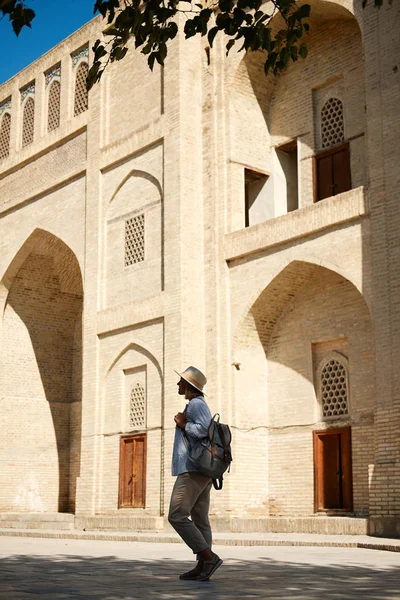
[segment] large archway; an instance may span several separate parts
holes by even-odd
[[[305,516],[315,513],[314,494],[313,432],[350,427],[352,438],[353,507],[356,513],[367,514],[369,507],[369,469],[374,459],[375,363],[373,332],[370,314],[365,300],[355,286],[340,274],[319,265],[301,261],[293,261],[282,270],[259,295],[238,329],[234,340],[235,378],[235,437],[242,456],[248,456],[249,460],[235,467],[235,477],[245,482],[246,498],[251,497],[251,503],[245,506],[247,511],[258,516]],[[331,415],[325,408],[321,390],[321,374],[324,365],[332,356],[339,357],[347,377],[347,409]],[[249,469],[249,464],[256,468],[257,478]]]
[[[2,468],[0,474],[0,509],[4,511],[23,512],[73,512],[75,508],[76,479],[79,475],[81,435],[82,341],[82,279],[78,262],[73,252],[59,239],[45,231],[36,230],[25,243],[13,260],[2,280],[4,307],[1,326],[1,349],[0,384],[2,392],[2,410],[0,414],[0,427],[5,434],[1,439]]]

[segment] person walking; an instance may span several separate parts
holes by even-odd
[[[183,412],[179,412],[174,418],[176,426],[172,460],[172,475],[177,477],[173,489],[170,502],[168,521],[197,557],[197,563],[194,569],[180,575],[180,579],[188,580],[207,581],[223,563],[219,556],[212,551],[212,535],[209,518],[210,493],[212,485],[212,478],[198,472],[189,455],[189,448],[196,448],[206,436],[212,417],[210,410],[204,398],[203,389],[207,381],[205,375],[195,367],[191,366],[181,373],[176,372],[180,377],[178,384],[178,394],[184,396],[189,401]]]

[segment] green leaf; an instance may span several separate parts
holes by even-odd
[[[308,54],[308,50],[305,44],[301,44],[300,48],[299,49],[299,55],[300,55],[302,59],[304,59],[306,58]]]
[[[262,34],[262,48],[265,50],[269,51],[271,48],[271,29],[269,28],[264,28]]]
[[[188,38],[193,37],[196,33],[196,24],[193,19],[191,20],[186,21],[184,28],[185,37]]]
[[[230,39],[226,45],[226,55],[228,55],[230,50],[234,45],[235,43],[235,39]]]
[[[169,40],[170,38],[171,40],[175,38],[178,32],[178,27],[176,23],[174,22],[170,22],[167,28]]]
[[[306,4],[304,4],[300,6],[297,12],[298,16],[299,19],[308,18],[310,15],[310,9],[311,9],[310,5]]]
[[[219,30],[219,28],[218,27],[214,27],[210,29],[208,33],[208,41],[211,48],[213,45],[214,40]]]

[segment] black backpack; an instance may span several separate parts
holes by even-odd
[[[188,445],[191,460],[195,465],[199,472],[212,478],[215,489],[221,490],[223,486],[223,474],[228,470],[229,472],[232,460],[231,443],[232,438],[230,429],[228,425],[220,423],[220,416],[217,412],[212,419],[209,426],[207,436],[200,442],[199,446],[193,449]],[[186,434],[185,439],[187,440]]]

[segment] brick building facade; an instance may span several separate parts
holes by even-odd
[[[223,492],[213,495],[212,515],[224,528],[272,530],[400,532],[400,369],[399,185],[400,181],[399,41],[400,5],[361,9],[359,2],[313,0],[308,59],[290,65],[282,76],[264,78],[262,54],[226,56],[222,38],[210,52],[203,39],[173,40],[165,68],[149,71],[144,56],[131,50],[124,60],[111,66],[87,97],[84,84],[94,40],[101,34],[102,19],[92,21],[0,87],[0,355],[0,510],[5,514],[74,513],[76,526],[162,528],[173,481],[170,472],[175,413],[182,408],[174,371],[193,363],[206,373],[209,405],[233,426],[234,462]]]

